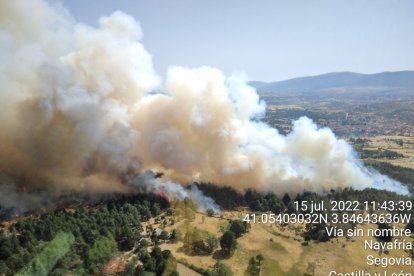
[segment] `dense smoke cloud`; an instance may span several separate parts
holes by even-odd
[[[272,191],[278,194],[308,191],[323,192],[332,189],[351,187],[357,188],[378,187],[406,193],[406,189],[397,182],[366,169],[359,162],[350,145],[339,139],[327,128],[318,129],[310,119],[302,118],[294,122],[293,132],[283,137],[274,129],[256,120],[265,114],[265,106],[254,89],[248,86],[241,76],[225,77],[219,70],[205,67],[194,69],[179,67],[170,68],[163,83],[154,72],[150,55],[140,42],[142,35],[140,25],[130,16],[118,11],[99,20],[99,27],[95,28],[77,22],[61,7],[52,7],[41,0],[21,1],[0,1],[0,174],[12,179],[19,186],[30,190],[52,186],[55,190],[70,188],[78,191],[129,192],[129,177],[150,170],[166,172],[164,179],[184,183],[195,181],[207,181],[229,185],[239,190],[254,188],[260,191]]]

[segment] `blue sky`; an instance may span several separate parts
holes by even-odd
[[[414,1],[406,0],[365,0],[321,1],[229,0],[133,0],[112,1],[106,0],[95,1],[73,0],[60,0],[77,20],[96,26],[99,16],[109,14],[116,10],[120,10],[132,15],[140,22],[144,33],[143,43],[152,56],[157,73],[164,76],[168,66],[175,65],[194,67],[207,65],[219,68],[227,74],[236,71],[244,71],[251,80],[273,81],[337,71],[351,71],[363,73],[371,73],[414,69]]]

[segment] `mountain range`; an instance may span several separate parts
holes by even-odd
[[[365,87],[376,88],[414,88],[414,71],[399,71],[397,72],[385,72],[373,74],[363,74],[351,72],[338,72],[330,73],[314,76],[309,76],[274,82],[267,82],[255,81],[248,83],[261,92],[283,92],[294,91],[299,92],[312,91],[316,91],[339,88],[360,88]]]
[[[271,82],[265,82],[255,81],[248,83],[252,86],[256,88],[260,96],[268,103],[280,103],[313,102],[317,103],[324,102],[332,102],[354,104],[379,103],[401,101],[414,101],[414,71],[400,71],[396,72],[385,72],[373,74],[363,74],[351,72],[338,72],[330,73],[314,76],[296,78],[283,81]]]

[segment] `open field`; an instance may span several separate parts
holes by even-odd
[[[402,157],[396,158],[379,158],[375,160],[391,163],[391,164],[408,168],[414,168],[414,137],[396,136],[388,136],[383,135],[367,138],[371,141],[362,148],[365,150],[377,151],[381,150],[385,150],[392,151],[398,153],[402,155]]]
[[[177,270],[180,275],[193,276],[199,276],[202,275],[198,273],[193,270],[190,269],[183,265],[184,264],[178,263],[177,266]]]
[[[364,270],[371,273],[384,271],[384,267],[368,266],[366,258],[368,254],[379,258],[382,254],[377,251],[364,249],[364,240],[368,237],[354,237],[349,239],[344,237],[334,238],[327,242],[309,242],[309,245],[302,245],[303,239],[301,235],[304,229],[303,225],[291,225],[285,226],[266,224],[252,224],[251,231],[238,239],[238,246],[232,257],[223,260],[232,270],[235,275],[243,275],[247,267],[250,258],[260,254],[264,255],[264,260],[262,264],[262,275],[305,275],[309,263],[315,263],[315,275],[327,275],[331,270],[342,271],[353,271],[357,269]],[[177,259],[184,259],[189,263],[202,268],[212,268],[216,260],[215,255],[203,256],[187,255],[181,251],[182,243],[178,242],[174,244],[168,243],[161,244],[161,249],[170,249]],[[195,220],[190,225],[206,230],[219,238],[221,233],[220,228],[228,217],[234,218],[243,216],[243,212],[223,212],[224,220],[217,217],[205,217],[202,223],[203,214],[197,214]],[[386,269],[390,273],[394,272],[399,273],[403,267],[405,272],[414,272],[414,268],[405,266],[391,266]],[[389,257],[408,256],[408,253],[401,250],[392,250],[385,256]],[[167,230],[178,229],[184,222],[181,221]],[[358,225],[364,229],[377,227],[374,225]],[[412,236],[410,240],[414,241]]]

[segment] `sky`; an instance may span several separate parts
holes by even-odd
[[[304,1],[250,0],[107,0],[92,1],[78,0],[59,0],[69,10],[73,17],[79,21],[96,26],[100,16],[109,14],[118,9],[133,16],[140,22],[144,35],[142,42],[148,51],[152,54],[154,66],[158,74],[164,76],[168,67],[176,65],[191,67],[210,66],[219,68],[226,74],[244,72],[249,80],[274,81],[333,72],[348,71],[363,73],[374,73],[386,71],[414,70],[414,0],[345,0],[339,1],[325,0]]]

